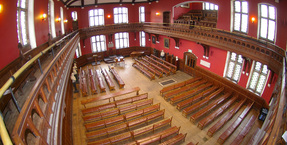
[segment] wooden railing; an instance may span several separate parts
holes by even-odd
[[[65,112],[64,113],[65,103],[65,93],[69,79],[72,65],[73,59],[77,45],[79,41],[79,35],[76,35],[71,39],[51,62],[37,81],[23,107],[20,113],[13,130],[12,134],[13,140],[15,144],[59,144],[61,140],[61,133],[62,123]]]

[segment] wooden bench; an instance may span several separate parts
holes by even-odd
[[[164,92],[165,93],[171,91],[171,90],[179,88],[191,83],[195,82],[203,78],[201,77],[195,77],[197,78],[193,78],[186,81],[182,82],[172,85],[165,87],[161,90],[160,89],[160,93],[162,96]]]
[[[184,93],[174,97],[170,99],[170,102],[173,106],[174,104],[187,99],[188,98],[194,95],[199,93],[205,89],[206,89],[211,86],[212,86],[212,83],[209,83],[202,85],[192,90],[188,91]]]
[[[98,86],[100,90],[100,92],[105,92],[106,90],[104,81],[101,76],[100,73],[100,71],[99,70],[95,70],[95,76],[98,83]]]
[[[151,53],[151,57],[155,59],[160,62],[161,62],[166,65],[170,67],[172,73],[173,72],[175,74],[177,70],[177,66],[174,65],[166,61],[159,58],[152,54]]]
[[[144,68],[158,76],[159,78],[163,77],[163,72],[158,71],[155,69],[140,61],[136,59],[135,58],[136,63]]]
[[[223,144],[230,135],[231,137],[231,135],[235,130],[241,123],[242,121],[248,113],[250,109],[251,109],[254,103],[254,102],[250,103],[249,103],[244,110],[240,115],[228,128],[224,133],[222,133],[217,141],[218,143]]]
[[[93,72],[92,69],[87,70],[89,71],[90,86],[91,91],[94,95],[95,94],[97,93],[97,89],[96,85],[97,87],[95,77]]]
[[[109,99],[109,103],[111,98],[112,98],[114,102],[115,100],[115,98],[123,95],[129,94],[135,92],[136,92],[136,95],[140,94],[139,93],[140,88],[139,87],[135,87],[135,88],[126,89],[124,90],[109,94],[101,96],[98,96],[94,98],[83,100],[81,102],[82,105],[85,105],[89,103],[96,102],[96,101]]]
[[[192,103],[197,101],[205,97],[214,91],[216,91],[217,88],[218,90],[218,86],[214,86],[200,93],[195,96],[184,101],[177,104],[177,109],[180,110],[186,107],[187,107],[192,104]]]
[[[257,140],[258,140],[260,134],[259,131],[260,133],[260,128],[257,128],[255,132],[253,134],[251,138],[249,139],[248,144],[249,145],[253,145],[256,141]]]
[[[122,123],[114,126],[109,127],[94,131],[86,133],[86,137],[91,140],[92,139],[98,137],[107,135],[108,136],[113,133],[114,133],[118,132],[122,130],[126,130],[137,125],[144,123],[148,122],[147,121],[155,119],[155,118],[163,116],[164,112],[164,110],[161,110],[143,117],[138,119],[127,122]],[[171,124],[172,118],[168,118],[154,124],[154,129],[158,129],[161,126],[163,126],[169,123],[170,124]],[[150,117],[152,116],[158,116],[156,117]],[[143,120],[145,121],[142,121]],[[143,122],[140,122],[141,121]]]
[[[171,127],[165,130],[153,135],[146,137],[147,138],[140,139],[134,142],[128,144],[126,145],[131,145],[146,144],[151,144],[156,142],[160,142],[162,139],[166,138],[175,134],[179,134],[180,127],[174,126],[175,127]]]
[[[202,129],[207,125],[213,121],[213,120],[219,116],[228,108],[235,102],[238,97],[238,95],[231,98],[231,99],[226,102],[226,103],[216,110],[210,114],[198,123],[198,127],[201,129]]]
[[[124,81],[123,81],[115,69],[110,67],[111,66],[107,66],[109,67],[109,70],[112,74],[117,82],[119,86],[119,88],[123,88],[125,85]]]
[[[182,113],[183,116],[187,117],[187,115],[203,106],[209,102],[211,100],[222,92],[223,92],[224,88],[223,87],[221,88],[215,92],[209,95],[209,96],[202,100],[184,109]]]
[[[161,145],[174,145],[180,143],[181,141],[184,142],[187,134],[188,133],[184,134],[181,133],[168,140],[160,144]]]
[[[82,96],[87,96],[88,94],[88,88],[87,83],[86,74],[84,70],[81,70],[80,79],[80,89],[82,93]]]
[[[204,115],[210,111],[214,108],[218,106],[216,105],[219,105],[226,100],[231,96],[231,93],[226,93],[226,94],[220,97],[214,101],[210,104],[203,108],[199,111],[191,116],[190,119],[190,120],[194,122],[196,120]],[[233,97],[230,99],[232,103],[237,99],[237,97]]]
[[[134,63],[132,66],[139,70],[139,71],[145,75],[151,79],[149,80],[154,80],[155,78],[155,74],[150,72],[138,65],[139,64]]]
[[[153,63],[167,71],[170,72],[171,70],[171,68],[167,66],[164,64],[163,64],[160,62],[151,58],[152,57],[146,56],[146,59],[147,57],[149,61]],[[170,74],[171,73],[169,73],[169,74]]]
[[[95,114],[84,116],[83,115],[83,119],[85,122],[94,120],[99,119],[97,120],[102,119],[113,116],[124,114],[125,112],[135,110],[141,107],[153,104],[153,98],[145,100],[144,100],[132,103],[133,104],[124,105],[126,106],[121,106],[117,108],[108,110],[103,112],[99,112]]]
[[[89,142],[88,145],[101,145],[110,144],[114,144],[128,139],[132,139],[132,135],[131,132],[124,132],[126,133],[119,134],[115,136],[99,140],[93,142]]]
[[[236,145],[241,143],[246,135],[247,135],[250,130],[253,126],[255,122],[256,118],[254,115],[252,115],[248,122],[237,136],[233,141],[231,144],[232,145]]]
[[[197,87],[199,87],[201,85],[206,83],[208,81],[206,80],[200,80],[200,81],[190,84],[178,89],[174,90],[171,91],[165,94],[164,95],[163,97],[167,100],[171,98],[175,95],[177,95],[184,92],[189,90],[194,89]]]
[[[146,63],[148,64],[156,70],[160,71],[162,73],[167,75],[165,76],[169,76],[170,72],[167,70],[166,70],[155,64],[150,61],[148,60],[150,59],[143,58],[142,60]]]
[[[107,104],[98,105],[93,107],[87,108],[82,109],[82,114],[85,115],[90,113],[102,111],[107,109],[116,108],[118,106],[126,104],[135,102],[141,100],[147,99],[148,98],[148,94],[146,93],[144,94],[143,94],[127,98],[119,100],[113,102],[105,103]]]
[[[229,114],[227,114],[215,124],[209,129],[207,135],[208,133],[208,136],[212,137],[215,132],[216,132],[222,127],[226,124],[226,122],[230,120],[238,110],[239,110],[246,100],[247,99],[243,99],[235,105],[228,113]]]
[[[106,83],[107,83],[110,90],[115,90],[115,86],[112,80],[108,74],[106,70],[106,69],[99,68],[101,69],[101,73],[102,73],[106,81]]]

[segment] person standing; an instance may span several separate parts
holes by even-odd
[[[72,81],[74,88],[74,93],[78,93],[80,91],[77,90],[76,83],[76,78],[74,74],[75,73],[71,73],[71,77],[70,77]]]

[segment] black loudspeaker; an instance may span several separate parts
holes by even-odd
[[[262,121],[264,121],[268,113],[268,109],[266,108],[261,108],[261,109],[258,119]]]

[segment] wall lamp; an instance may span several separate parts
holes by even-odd
[[[256,19],[254,18],[256,17],[252,17],[251,20],[252,23],[254,23]]]
[[[1,3],[0,5],[0,13],[1,13],[3,9],[3,5]]]
[[[161,14],[158,12],[156,12],[156,16],[159,16]]]
[[[107,18],[111,18],[111,15],[109,14],[108,13]]]
[[[69,21],[66,19],[65,18],[64,23],[67,23]]]
[[[60,22],[61,20],[61,18],[57,18],[56,21],[56,22]]]
[[[42,21],[46,21],[47,15],[48,14],[43,13],[45,14],[42,14],[41,18],[42,16]]]

